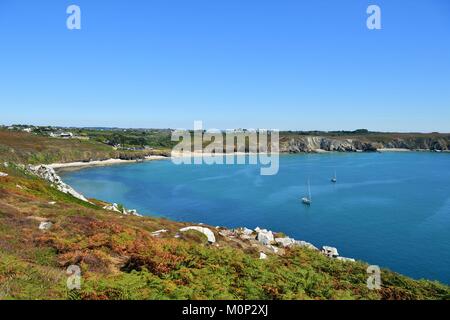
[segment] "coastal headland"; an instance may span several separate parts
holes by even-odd
[[[261,228],[252,229],[244,228],[231,229],[193,223],[179,222],[148,216],[144,217],[120,204],[111,204],[98,199],[82,199],[54,173],[54,169],[81,168],[86,166],[135,162],[139,159],[157,160],[167,158],[167,150],[146,150],[147,154],[134,150],[116,150],[99,142],[49,138],[27,133],[13,133],[0,130],[0,222],[0,298],[29,299],[204,299],[449,299],[450,288],[442,284],[425,280],[415,280],[385,269],[381,269],[382,285],[377,291],[367,287],[367,263],[346,258],[340,258],[336,248],[326,246],[320,250],[305,241],[293,239],[279,231],[275,232]],[[68,290],[66,270],[72,265],[80,266],[83,281],[80,290]],[[45,163],[54,165],[47,168],[36,166]],[[115,159],[114,152],[122,153]]]

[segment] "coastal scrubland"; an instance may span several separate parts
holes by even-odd
[[[96,160],[102,160],[111,158],[122,159],[138,159],[150,155],[163,155],[168,154],[167,150],[118,150],[107,144],[94,140],[68,139],[61,139],[18,131],[0,130],[0,159],[4,161],[8,161],[25,164],[37,164],[61,162],[70,162]]]
[[[450,288],[440,283],[423,280],[417,281],[387,270],[382,271],[382,288],[378,290],[369,290],[366,285],[367,275],[365,262],[343,262],[330,259],[315,251],[305,248],[288,248],[283,256],[272,254],[265,260],[260,260],[257,250],[221,236],[212,227],[218,240],[216,245],[209,245],[201,234],[179,234],[178,229],[188,224],[152,217],[125,216],[114,212],[103,210],[101,201],[93,200],[91,205],[56,190],[45,181],[32,176],[16,166],[1,169],[9,175],[0,179],[0,294],[3,299],[224,299],[450,299]],[[68,290],[66,268],[73,263],[82,267],[82,285],[80,290]],[[38,230],[40,221],[51,221],[54,225],[48,230]],[[156,237],[151,233],[162,228],[168,231]]]
[[[62,128],[17,126],[12,130],[0,127],[0,156],[5,159],[27,163],[43,163],[100,160],[109,158],[132,159],[139,159],[149,155],[170,155],[171,150],[179,142],[171,140],[171,129],[130,129],[108,128]],[[280,131],[279,136],[279,151],[285,153],[329,151],[352,152],[360,151],[373,152],[381,150],[396,150],[394,149],[445,152],[450,151],[450,134],[440,133],[394,133],[372,132],[362,129],[353,131]],[[65,132],[70,132],[75,138],[65,139],[49,136],[55,132]],[[243,151],[242,147],[238,147],[235,143],[235,151]],[[211,141],[205,139],[203,147],[207,146]],[[271,143],[269,139],[267,148],[271,150]],[[248,150],[248,136],[246,142],[245,150]],[[23,132],[24,128],[32,132]]]
[[[33,175],[18,163],[81,160],[77,157],[112,156],[114,151],[95,142],[52,139],[20,133],[5,140],[0,135],[0,144],[9,148],[0,152],[0,171],[5,174],[0,177],[0,299],[450,299],[450,287],[434,281],[412,279],[382,268],[382,284],[380,290],[370,290],[367,286],[367,264],[361,261],[347,262],[330,259],[317,251],[300,247],[283,248],[283,254],[268,254],[267,259],[260,259],[260,249],[238,238],[232,239],[221,235],[215,227],[209,227],[215,234],[217,242],[210,245],[203,235],[195,231],[180,234],[179,229],[191,224],[151,216],[145,217],[126,215],[103,209],[105,203],[97,198],[85,202],[59,191],[49,183]],[[67,268],[71,265],[81,266],[81,289],[67,289]],[[43,221],[53,223],[49,229],[42,230],[38,227]],[[153,233],[163,229],[167,232]]]

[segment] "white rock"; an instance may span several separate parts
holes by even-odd
[[[7,177],[8,175],[8,174],[1,172],[0,173],[0,177]]]
[[[51,228],[53,224],[50,222],[41,222],[39,226],[39,229],[42,230],[47,230]]]
[[[328,246],[323,246],[322,248],[322,252],[326,255],[330,257],[338,257],[339,255],[337,248]]]
[[[151,233],[152,236],[158,236],[162,233],[165,233],[169,231],[165,229],[160,229],[162,230],[158,230]]]
[[[275,238],[275,242],[282,245],[284,247],[288,247],[295,244],[295,239],[289,238],[290,237],[286,237],[282,238]]]
[[[263,229],[258,232],[257,239],[259,242],[265,245],[270,245],[274,240],[273,232]]]
[[[133,209],[127,210],[128,209],[124,209],[124,214],[127,215],[132,215],[141,217],[140,213],[139,215],[137,211],[138,210]]]
[[[4,164],[4,167],[8,168],[9,167],[9,163],[8,162],[4,162],[3,166]]]
[[[345,262],[355,262],[355,259],[351,258],[343,257],[339,256],[335,259]]]
[[[209,243],[213,243],[216,241],[214,233],[209,229],[205,227],[195,226],[188,226],[190,227],[181,228],[180,231],[183,232],[190,230],[195,230],[202,233],[206,235]]]
[[[118,204],[114,203],[113,204],[104,206],[103,209],[116,212],[121,213],[123,213],[119,208]]]
[[[242,234],[240,236],[241,239],[246,240],[250,240],[256,238],[253,236]]]
[[[235,237],[235,232],[231,230],[227,229],[225,229],[220,231],[219,230],[219,234],[224,237],[233,238]]]
[[[301,241],[297,241],[296,239],[295,244],[295,245],[302,246],[300,247],[305,247],[310,249],[318,251],[319,249],[310,243],[305,241],[299,240]]]
[[[279,251],[280,250],[276,247],[271,245],[266,246],[275,253],[278,253]]]
[[[133,209],[129,210],[123,207],[121,209],[120,206],[116,203],[112,203],[112,204],[104,206],[103,209],[120,213],[124,215],[132,215],[141,217],[141,215],[137,213],[137,212],[138,211]]]
[[[260,251],[260,255],[259,259],[267,259],[267,255],[265,253],[261,252]]]
[[[54,205],[57,203],[55,201],[51,201],[47,203],[50,205]]]
[[[245,227],[241,229],[242,233],[243,234],[248,236],[252,235],[253,231],[254,230],[249,229]]]
[[[56,188],[60,191],[64,193],[72,195],[74,197],[86,202],[89,202],[85,197],[76,191],[71,187],[63,182],[62,180],[56,173],[52,167],[43,165],[36,166],[28,166],[28,170],[34,174],[51,183]]]

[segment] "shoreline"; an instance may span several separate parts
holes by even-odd
[[[383,153],[386,152],[421,152],[440,153],[450,153],[450,150],[439,150],[421,149],[416,149],[398,148],[381,148],[376,151],[377,152]]]
[[[179,153],[171,154],[171,156],[167,156],[155,155],[147,156],[143,159],[141,161],[112,158],[104,160],[96,160],[84,162],[84,161],[61,163],[43,164],[59,172],[66,171],[71,171],[78,170],[86,168],[95,167],[109,166],[114,165],[136,163],[140,163],[149,161],[162,160],[168,160],[173,158],[196,157],[214,157],[215,155],[220,156],[230,156],[253,155],[260,155],[257,153],[235,152],[233,154],[219,153],[216,154],[212,153],[188,152],[184,153]],[[271,154],[280,154],[282,153],[275,152]]]
[[[380,148],[379,150],[378,148],[376,152],[382,152],[380,153],[389,152],[413,152],[417,151],[418,152],[420,150],[412,150],[404,148]],[[430,151],[428,150],[423,150],[426,151]]]
[[[217,153],[187,152],[181,153],[180,151],[175,153],[171,153],[171,156],[153,155],[147,156],[143,159],[141,161],[112,158],[104,160],[82,161],[62,163],[58,163],[46,164],[46,166],[50,167],[56,171],[60,172],[65,171],[72,171],[86,168],[116,165],[121,164],[140,163],[149,161],[162,160],[168,160],[174,158],[199,157],[206,156],[204,157],[225,156],[241,156],[246,155],[259,156],[259,153],[239,152],[235,152],[231,154],[223,153]],[[446,153],[450,153],[450,150],[446,150],[438,151],[426,149],[414,149],[414,150],[403,148],[381,148],[374,151],[380,153],[393,153],[406,152],[404,153],[419,152]],[[316,149],[311,152],[300,152],[296,153],[284,152],[261,153],[264,155],[269,157],[275,154],[281,155],[304,154],[319,154],[342,153],[353,153],[351,152],[328,151],[320,149]]]
[[[45,165],[57,171],[61,171],[83,169],[83,168],[107,166],[120,164],[139,163],[139,161],[133,160],[128,160],[111,158],[104,160],[97,160],[85,162],[80,161],[78,162],[56,163]],[[143,159],[143,161],[152,161],[159,160],[170,159],[170,157],[160,156],[148,156]]]
[[[209,153],[199,152],[176,152],[171,154],[171,156],[154,155],[146,156],[142,161],[113,158],[104,160],[82,161],[62,163],[57,163],[47,164],[45,165],[59,171],[72,168],[82,168],[98,166],[106,166],[119,164],[136,163],[158,160],[167,160],[172,158],[195,157],[231,156],[254,155],[260,156],[260,153],[239,152],[229,153],[215,153],[207,152]],[[395,148],[380,148],[373,152],[385,153],[392,152],[422,152],[445,153],[450,153],[450,150],[446,150],[438,151],[426,149],[417,149]],[[262,155],[269,156],[276,154],[280,155],[305,154],[311,153],[312,154],[348,153],[354,153],[352,152],[329,151],[321,149],[315,149],[310,152],[300,152],[296,153],[286,152],[273,152],[261,153]],[[361,150],[356,152],[362,152]]]
[[[142,163],[142,161],[117,159],[111,158],[111,159],[86,162],[56,163],[47,166],[55,170],[59,175],[58,171],[73,171],[85,168],[107,166],[119,164]],[[143,159],[144,162],[158,160],[168,160],[175,157],[196,156],[214,156],[214,154],[206,153],[193,152],[184,155],[178,154],[169,157],[165,156],[149,156]],[[436,151],[423,149],[421,150],[413,150],[398,148],[389,148],[387,149],[382,149],[376,150],[381,153],[390,152],[434,152]],[[316,250],[323,253],[325,247],[338,250],[334,247],[324,246],[320,250],[312,244],[304,240],[296,240],[286,235],[282,238],[303,244],[300,246],[311,245]],[[358,257],[350,258],[339,256],[339,260],[348,261],[352,261],[356,260],[361,261]],[[189,223],[189,222],[163,216],[166,219],[182,223]],[[224,229],[226,231],[232,231],[240,228],[231,228],[228,226],[221,226],[220,229]],[[228,154],[229,156],[248,155],[248,153],[242,152],[237,152],[232,154]],[[144,217],[153,217],[153,215],[148,213],[141,215],[136,212],[135,216]],[[352,152],[340,152],[326,151],[322,153],[354,153]],[[277,251],[270,251],[270,249],[274,247],[271,245],[267,247],[270,253],[277,254]],[[191,223],[192,225],[205,226],[200,221],[199,223]],[[271,233],[283,233],[283,231],[276,231],[266,230]],[[436,152],[439,153],[450,153],[450,150]],[[225,152],[217,155],[226,156]],[[278,153],[282,155],[283,154],[290,155],[290,153]],[[241,226],[240,229],[244,229],[247,227]],[[211,224],[207,227],[214,228]],[[102,208],[106,210],[111,210],[106,208]],[[300,154],[308,154],[306,153],[297,153]],[[67,185],[68,186],[72,188],[72,186]],[[80,195],[84,195],[81,192]],[[217,226],[215,229],[219,229]]]
[[[232,239],[237,232],[242,231],[240,238],[241,241],[256,241],[256,246],[260,253],[260,259],[266,259],[268,254],[283,255],[284,250],[289,247],[294,246],[304,247],[319,252],[329,258],[346,262],[356,262],[356,259],[342,256],[339,253],[337,248],[325,245],[320,249],[311,243],[304,240],[297,240],[286,235],[281,231],[274,231],[257,227],[253,229],[249,229],[244,226],[233,228],[226,226],[217,226],[207,225],[201,222],[190,222],[171,218],[161,215],[166,219],[176,222],[188,224],[191,226],[183,228],[198,228],[205,229],[212,234],[213,241],[209,240],[211,244],[215,242],[215,238],[214,233],[210,230],[215,230],[220,235],[226,238]],[[93,161],[89,163],[77,162],[62,164],[53,164],[53,167],[42,165],[28,169],[35,174],[51,183],[59,190],[64,193],[69,194],[83,201],[93,204],[81,193],[77,191],[70,185],[65,183],[54,168],[76,169],[90,166],[135,162],[135,160],[108,159],[101,161]],[[121,210],[116,203],[112,203],[101,208],[107,211],[116,212],[125,216],[131,215],[143,218],[154,216],[151,214],[140,214],[134,209],[130,210],[123,206]],[[162,156],[155,156],[145,160],[155,160],[169,158]],[[101,199],[95,199],[108,203]],[[251,245],[255,248],[255,243]]]

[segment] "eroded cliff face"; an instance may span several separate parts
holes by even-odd
[[[86,202],[89,202],[84,196],[76,191],[70,186],[63,182],[62,180],[52,167],[44,165],[32,166],[31,165],[27,167],[28,171],[45,180],[51,183],[51,185],[60,191],[64,193],[69,194],[76,198]]]
[[[376,150],[384,147],[382,144],[369,142],[364,142],[352,139],[337,139],[315,136],[306,136],[304,137],[300,137],[292,138],[287,141],[280,142],[280,151],[283,152],[295,153],[304,152],[316,152],[320,150],[329,151],[347,152],[366,151],[376,151]]]
[[[434,138],[417,138],[415,139],[396,139],[386,143],[384,147],[387,148],[402,148],[414,150],[414,149],[433,150],[438,150],[442,151],[450,149],[450,140],[443,138],[432,139]]]
[[[441,151],[450,150],[450,141],[445,138],[414,138],[406,139],[398,138],[387,141],[365,141],[361,139],[343,139],[317,136],[299,136],[286,139],[280,141],[280,152],[296,153],[303,152],[331,151],[344,152],[355,152],[359,151],[368,152],[373,152],[382,149],[390,149],[397,148],[413,150],[420,150]]]

